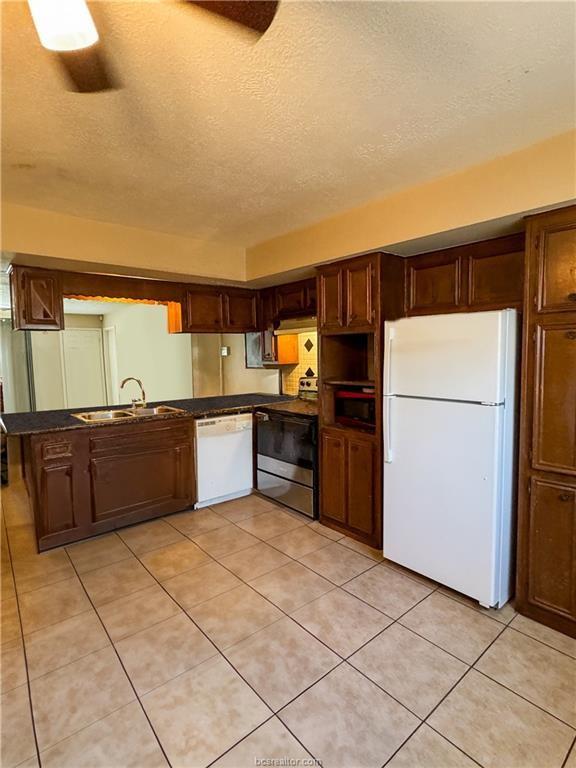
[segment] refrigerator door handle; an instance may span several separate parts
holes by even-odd
[[[384,357],[384,368],[383,373],[384,395],[390,395],[392,386],[392,344],[395,333],[393,328],[388,322],[385,326]]]
[[[392,463],[393,459],[392,447],[391,416],[393,395],[384,395],[384,417],[383,421],[384,427],[383,443],[384,447],[384,463]]]

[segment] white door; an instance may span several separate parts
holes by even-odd
[[[386,324],[384,383],[386,393],[455,400],[499,403],[504,401],[506,377],[514,367],[516,352],[516,312],[512,310],[443,315],[409,318]]]
[[[394,397],[390,399],[389,422],[385,440],[389,443],[388,460],[384,465],[383,549],[385,557],[488,605],[493,604],[500,593],[496,560],[499,543],[499,465],[502,407]]]
[[[100,406],[107,404],[104,366],[102,340],[102,332],[98,329],[72,329],[63,331],[62,336],[66,401],[67,408]]]

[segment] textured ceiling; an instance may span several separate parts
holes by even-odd
[[[100,220],[247,245],[300,227],[391,192],[509,152],[570,129],[575,121],[575,4],[547,2],[282,2],[272,27],[257,43],[232,26],[184,3],[146,1],[99,3],[96,12],[100,31],[124,81],[124,90],[100,94],[74,94],[62,89],[59,71],[37,41],[25,3],[3,2],[2,101],[3,195],[9,201]]]

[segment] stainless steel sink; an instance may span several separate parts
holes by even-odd
[[[87,423],[92,423],[128,420],[136,418],[150,417],[171,414],[185,414],[184,410],[169,406],[162,405],[153,407],[139,407],[131,409],[106,410],[71,414],[76,418]]]
[[[105,411],[100,411],[77,413],[72,414],[75,418],[88,423],[127,420],[134,418],[132,413],[127,410],[103,410]]]
[[[153,416],[171,414],[181,414],[185,413],[185,410],[163,405],[153,407],[137,407],[131,412],[136,417]]]

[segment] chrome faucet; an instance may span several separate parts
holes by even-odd
[[[141,399],[132,399],[132,405],[133,409],[142,408],[146,408],[146,398],[144,389],[141,380],[133,377],[126,377],[122,382],[120,386],[121,390],[128,381],[135,381],[139,385],[141,392]]]

